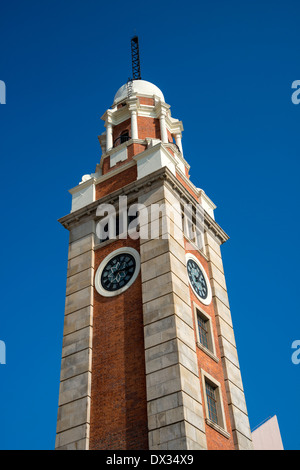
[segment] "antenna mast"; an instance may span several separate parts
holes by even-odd
[[[139,45],[138,36],[134,36],[131,40],[131,48],[132,62],[132,66],[133,80],[141,80],[140,61],[139,49]]]

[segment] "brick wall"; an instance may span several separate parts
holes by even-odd
[[[199,201],[199,199],[195,192],[194,192],[181,176],[176,172],[176,177],[181,183],[188,191],[196,200],[197,201]],[[189,171],[186,168],[187,172]]]
[[[155,100],[153,98],[143,97],[139,97],[139,100],[141,105],[145,105],[154,106],[155,104]]]
[[[91,408],[90,449],[125,450],[132,449],[141,450],[148,449],[148,439],[146,397],[145,368],[141,281],[139,275],[133,285],[123,293],[117,296],[106,298],[99,295],[95,289],[94,294],[93,343],[92,374]],[[95,252],[95,271],[101,262],[110,252],[123,246],[131,246],[139,251],[139,241],[129,240],[116,240]]]
[[[132,157],[144,151],[147,147],[146,145],[134,143],[135,144],[132,144],[127,147],[128,155],[128,160],[132,159]]]
[[[146,117],[142,116],[138,116],[137,118],[138,128],[138,137],[139,139],[152,138],[161,139],[160,132],[160,124],[159,119],[155,118]]]
[[[108,194],[109,194],[136,180],[137,178],[137,167],[138,166],[134,165],[104,181],[96,185],[96,200],[97,200]]]
[[[172,135],[168,129],[167,128],[168,142],[173,143],[174,143],[173,135]]]

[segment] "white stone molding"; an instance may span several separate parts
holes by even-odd
[[[168,151],[160,141],[158,144],[148,148],[139,154],[132,158],[137,162],[137,179],[140,179],[152,173],[161,168],[167,167],[175,176],[177,163],[172,154]]]
[[[79,184],[79,185],[69,191],[72,195],[72,201],[71,212],[76,211],[95,201],[95,179],[91,174],[89,178]]]
[[[127,146],[121,146],[123,147],[117,146],[116,149],[116,151],[111,153],[110,156],[110,168],[111,168],[117,164],[119,162],[127,160]]]

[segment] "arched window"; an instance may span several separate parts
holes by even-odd
[[[124,130],[119,136],[119,137],[115,139],[114,143],[114,147],[115,147],[127,141],[131,138],[129,134],[129,130]]]
[[[122,132],[120,136],[120,143],[127,142],[125,141],[129,140],[129,132],[130,131],[126,130]]]

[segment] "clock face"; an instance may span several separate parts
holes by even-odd
[[[122,253],[115,256],[110,260],[108,262],[104,268],[101,275],[101,284],[104,289],[110,292],[116,291],[122,288],[127,285],[132,278],[134,274],[136,268],[136,264],[135,259],[131,254],[127,253]]]
[[[208,278],[206,274],[204,269],[199,262],[193,255],[189,255],[187,262],[187,268],[189,281],[192,288],[194,292],[198,298],[203,303],[207,305],[211,302],[211,290]]]
[[[140,265],[140,260],[138,252],[132,248],[122,248],[116,250],[106,257],[101,263],[96,273],[95,280],[95,287],[99,294],[108,297],[120,294],[130,287],[138,276]]]

